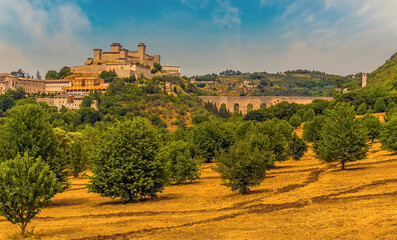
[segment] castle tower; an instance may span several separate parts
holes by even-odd
[[[362,76],[362,87],[365,87],[367,84],[367,73],[363,73]]]
[[[102,57],[102,49],[94,49],[94,58],[93,60],[97,62],[100,62]]]
[[[120,43],[112,43],[111,46],[111,52],[120,52],[120,51],[122,47]]]
[[[144,43],[140,43],[138,46],[138,54],[139,60],[141,64],[144,64],[144,61],[146,53],[146,45]]]

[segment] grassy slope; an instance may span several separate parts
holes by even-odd
[[[221,185],[219,175],[212,170],[213,164],[205,164],[202,168],[202,178],[196,182],[175,186],[170,186],[156,199],[130,204],[121,204],[118,199],[101,198],[98,194],[87,193],[86,185],[88,178],[71,179],[71,189],[56,195],[52,205],[44,209],[28,226],[28,231],[34,227],[35,239],[159,239],[379,239],[397,239],[397,210],[395,206],[397,194],[397,161],[395,156],[380,149],[380,144],[375,142],[366,160],[347,164],[347,171],[340,171],[337,164],[324,164],[314,158],[312,150],[299,161],[289,160],[281,163],[277,163],[277,167],[267,173],[267,179],[250,194],[240,195]],[[6,221],[4,217],[0,217],[0,239],[12,239],[18,232],[18,227]]]
[[[391,86],[393,80],[397,79],[397,53],[395,53],[390,59],[386,61],[386,63],[381,66],[376,70],[369,75],[368,85],[370,86],[377,85],[382,85]]]

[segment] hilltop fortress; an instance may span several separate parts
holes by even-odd
[[[160,65],[160,55],[153,55],[153,56],[146,54],[146,45],[143,43],[139,43],[137,51],[130,51],[122,47],[121,43],[112,43],[110,46],[110,52],[105,52],[101,49],[93,49],[93,58],[88,58],[83,66],[76,66],[71,68],[71,72],[75,73],[92,74],[99,74],[103,71],[115,71],[119,77],[129,77],[135,75],[137,78],[142,75],[148,78],[158,75],[169,75],[180,76],[180,66],[162,66],[161,72],[153,73],[152,69],[154,69],[156,63]]]

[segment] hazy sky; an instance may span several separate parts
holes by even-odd
[[[93,56],[92,48],[108,49],[111,42],[119,42],[127,49],[136,50],[138,42],[144,42],[147,46],[147,54],[161,54],[162,65],[180,65],[183,74],[188,76],[207,73],[218,73],[223,70],[230,69],[244,71],[260,71],[275,72],[301,68],[339,74],[345,74],[373,71],[397,51],[397,0],[150,0],[0,0],[0,72],[10,72],[21,68],[32,74],[38,69],[42,74],[51,69],[59,70],[63,66],[82,65],[87,58]]]

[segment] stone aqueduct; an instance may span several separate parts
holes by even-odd
[[[240,97],[230,96],[200,96],[203,102],[209,102],[215,104],[219,109],[223,103],[225,104],[227,109],[231,112],[234,112],[235,106],[238,106],[239,110],[242,114],[246,114],[248,111],[248,109],[257,110],[264,106],[274,105],[280,102],[285,101],[290,103],[307,104],[311,103],[314,99],[320,99],[329,101],[334,99],[331,97],[309,97],[275,96],[244,96]]]

